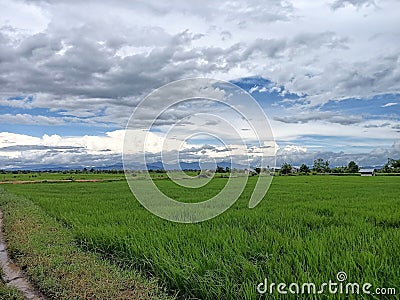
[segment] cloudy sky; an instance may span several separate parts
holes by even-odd
[[[400,0],[259,1],[151,1],[0,0],[0,168],[33,167],[57,165],[72,166],[106,166],[120,162],[125,127],[131,114],[142,99],[156,88],[175,80],[194,77],[209,77],[232,82],[249,92],[258,102],[268,117],[278,147],[278,164],[287,161],[297,165],[304,161],[309,164],[317,157],[329,159],[333,165],[342,165],[353,159],[361,165],[382,165],[389,157],[400,158]],[[199,142],[195,144],[184,144],[185,153],[216,154],[221,158],[221,147]],[[163,121],[177,122],[186,115],[178,108],[167,113]],[[158,141],[168,122],[163,122],[158,130],[151,132],[151,138]]]

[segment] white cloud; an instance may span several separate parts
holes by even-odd
[[[400,8],[399,1],[378,2],[379,10],[370,5],[373,1],[334,1],[335,8],[346,7],[341,9],[332,10],[329,2],[301,1],[292,2],[271,0],[267,3],[260,1],[246,3],[235,1],[214,3],[207,0],[200,5],[195,1],[184,2],[174,1],[167,6],[158,1],[127,3],[120,1],[106,2],[47,1],[5,2],[9,6],[16,5],[22,9],[47,20],[44,27],[41,21],[29,20],[38,25],[40,33],[26,33],[17,40],[12,39],[20,33],[17,25],[14,33],[2,30],[2,51],[8,64],[0,64],[3,83],[0,93],[49,94],[46,106],[53,107],[52,98],[61,99],[67,107],[75,99],[139,97],[164,83],[181,78],[196,76],[215,76],[222,79],[231,79],[252,74],[264,76],[293,92],[307,95],[305,100],[316,106],[331,99],[342,99],[348,97],[369,97],[382,93],[399,92],[398,38],[400,25],[397,12]],[[11,19],[22,19],[16,9],[8,13]],[[221,32],[230,32],[230,39],[221,37]],[[41,105],[35,99],[31,106]],[[350,10],[346,6],[358,7]]]
[[[347,115],[339,112],[316,112],[315,109],[333,99],[339,101],[347,98],[368,99],[381,94],[400,93],[400,34],[399,1],[343,0],[321,1],[220,1],[170,1],[166,3],[154,0],[142,2],[117,1],[30,1],[18,1],[4,0],[0,14],[0,105],[10,109],[1,114],[2,131],[13,131],[9,124],[42,125],[46,126],[76,124],[124,127],[134,107],[151,91],[173,80],[189,77],[205,76],[228,80],[255,75],[270,79],[273,84],[269,87],[254,86],[249,92],[277,92],[285,96],[288,92],[304,96],[296,101],[286,101],[284,105],[292,107],[286,114],[271,121],[277,139],[292,141],[306,135],[313,135],[365,139],[374,139],[372,147],[384,139],[395,139],[398,135],[398,114],[389,115],[389,108],[398,104],[391,101],[381,107],[388,107],[388,117],[375,121],[356,114]],[[61,146],[48,144],[57,142],[67,146],[86,147],[84,152],[99,156],[104,149],[116,156],[120,151],[120,137],[111,136],[61,137],[60,141],[49,135],[49,141],[43,138],[34,143],[43,146]],[[160,127],[188,116],[184,109],[177,109],[160,120]],[[159,149],[160,137],[155,133],[152,142],[154,152]],[[51,115],[32,113],[35,108],[50,110]]]
[[[295,145],[288,145],[284,147],[281,151],[281,153],[284,152],[301,152],[299,153],[303,152],[303,153],[308,151],[309,150],[305,147],[303,147]]]
[[[115,161],[120,161],[123,149],[125,156],[131,158],[132,165],[140,165],[144,148],[149,158],[154,157],[159,160],[162,151],[165,162],[171,163],[176,161],[178,150],[180,159],[184,161],[197,161],[201,159],[214,159],[221,161],[233,158],[236,164],[247,164],[249,157],[253,160],[262,156],[270,155],[276,144],[267,143],[260,147],[254,146],[249,148],[240,144],[217,145],[198,143],[189,144],[184,140],[166,137],[161,133],[138,130],[115,130],[107,133],[103,136],[82,136],[64,137],[57,135],[44,135],[40,138],[27,135],[4,132],[0,132],[0,168],[19,167],[32,167],[51,164],[71,166],[81,166],[90,164],[92,166],[103,166],[110,162],[110,158]],[[126,132],[128,136],[124,146],[124,139]]]
[[[384,107],[389,107],[394,106],[399,104],[396,102],[391,102],[387,103],[381,106]]]
[[[84,166],[97,167],[113,165],[121,161],[121,156],[124,134],[123,130],[112,131],[103,136],[87,136],[63,137],[56,135],[45,135],[40,138],[27,135],[0,132],[0,168],[38,168],[49,166],[80,167]],[[237,144],[228,145],[228,147],[208,144],[188,144],[182,141],[173,141],[173,143],[165,143],[165,140],[156,133],[149,133],[147,144],[148,163],[161,160],[159,151],[163,149],[163,161],[172,166],[176,161],[176,150],[179,149],[180,160],[190,162],[202,160],[207,161],[215,159],[217,161],[226,161],[231,157],[234,164],[244,166],[250,162],[256,163],[261,156],[271,154],[270,147],[275,145],[265,145],[266,147],[258,147],[254,146],[247,148]],[[382,165],[388,157],[398,158],[400,154],[400,142],[396,142],[389,148],[375,148],[372,152],[358,153],[350,153],[326,151],[311,151],[312,146],[306,147],[293,144],[285,146],[277,151],[277,165],[287,162],[297,165],[303,163],[312,164],[313,160],[320,157],[329,160],[332,165],[346,165],[350,160],[354,160],[361,165]],[[144,132],[136,132],[137,140],[131,140],[130,148],[125,148],[127,157],[131,159],[130,165],[140,166],[142,144],[140,134],[147,134]],[[169,149],[166,145],[173,145]]]
[[[13,124],[31,124],[52,125],[66,125],[65,121],[61,118],[44,116],[39,115],[21,114],[0,114],[1,121],[4,123]],[[65,119],[72,120],[74,119],[73,118],[67,118]]]
[[[351,153],[327,151],[307,151],[304,149],[300,149],[294,145],[281,149],[277,154],[277,166],[279,166],[285,162],[293,164],[291,165],[299,166],[303,163],[311,166],[314,160],[320,158],[329,161],[331,166],[344,166],[353,160],[360,166],[381,166],[386,163],[388,157],[398,159],[400,156],[400,141],[395,141],[390,148],[376,148],[369,152],[357,153]]]
[[[36,33],[45,30],[48,24],[49,20],[48,12],[41,7],[33,4],[28,4],[21,1],[13,1],[8,0],[2,1],[1,5],[0,24],[8,26],[11,28],[15,28],[26,31],[30,33]]]

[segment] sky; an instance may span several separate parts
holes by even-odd
[[[187,78],[204,77],[231,82],[249,93],[258,103],[267,117],[276,143],[277,164],[288,162],[294,165],[309,164],[319,157],[329,160],[332,165],[345,165],[352,159],[362,166],[382,166],[389,157],[400,159],[400,0],[260,1],[152,1],[0,0],[0,169],[19,168],[37,168],[45,166],[107,166],[120,163],[126,126],[132,113],[148,94],[170,82]],[[177,142],[167,141],[168,151],[179,150],[181,159],[188,161],[202,157],[224,160],[224,145],[217,141],[199,138]],[[199,111],[199,107],[186,105],[172,108],[161,116],[158,124],[147,135],[153,144],[165,142],[163,135],[168,129],[191,113]],[[137,118],[137,131],[140,136],[140,123],[146,119],[144,115]],[[156,161],[159,147],[154,147],[150,152]],[[223,138],[226,134],[222,126],[218,134]],[[154,102],[149,108],[157,109],[159,103]]]

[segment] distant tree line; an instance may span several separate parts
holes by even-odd
[[[330,168],[330,161],[319,158],[314,161],[313,165],[310,169],[306,164],[302,164],[298,169],[294,168],[291,164],[284,162],[278,172],[283,175],[288,175],[293,173],[297,173],[303,175],[307,175],[311,173],[316,174],[326,173],[339,174],[347,174],[358,173],[360,169],[358,165],[354,161],[350,161],[347,166],[342,166]],[[387,163],[380,169],[375,170],[376,172],[385,173],[400,173],[400,159],[396,160],[389,158]]]
[[[231,173],[231,170],[228,166],[224,168],[225,167],[219,166],[218,165],[215,172],[218,173]]]
[[[285,175],[289,175],[293,173],[297,173],[302,175],[327,173],[338,174],[345,174],[358,173],[360,169],[358,165],[354,161],[350,161],[347,166],[330,167],[330,161],[319,158],[314,161],[312,168],[303,163],[298,169],[287,163],[283,163],[279,171],[280,174]],[[0,170],[0,174],[29,174],[34,173],[38,174],[43,173],[76,174],[123,174],[125,170],[117,169],[101,170],[93,168],[82,168],[84,169],[58,170],[43,170],[39,171],[29,170]],[[387,162],[382,168],[374,170],[379,173],[400,173],[400,159],[397,160],[389,158]],[[217,166],[216,173],[231,173],[232,170],[228,167]],[[262,168],[254,168],[249,174],[253,176],[260,174]],[[149,173],[166,173],[166,170],[151,170],[150,168]],[[199,171],[194,169],[186,169],[183,171]],[[234,172],[239,170],[233,169]]]
[[[35,173],[39,174],[44,173],[67,174],[123,174],[124,170],[115,169],[103,170],[97,170],[93,168],[89,169],[85,168],[81,169],[62,170],[11,170],[13,171],[7,170],[0,170],[0,174],[30,174]]]

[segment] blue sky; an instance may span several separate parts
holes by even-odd
[[[308,134],[305,132],[298,137],[295,141],[296,145],[311,148],[319,148],[332,151],[344,151],[352,153],[361,152],[368,152],[377,147],[390,147],[399,136],[400,102],[400,94],[387,94],[377,95],[370,98],[348,98],[337,100],[330,100],[322,105],[311,107],[307,105],[302,106],[302,102],[307,101],[306,95],[299,95],[287,92],[283,86],[276,87],[274,83],[259,77],[254,77],[231,81],[246,90],[258,101],[268,115],[272,122],[277,119],[285,118],[285,122],[297,124],[300,126],[305,123],[311,123],[315,124],[320,121],[326,123],[337,124],[341,124],[349,126],[357,126],[361,134],[363,132],[368,134],[369,129],[378,128],[388,128],[387,136],[365,137],[365,134],[360,136],[350,134],[347,136],[331,134]],[[277,142],[282,146],[291,145],[295,140],[286,141],[278,138]],[[298,117],[305,115],[305,118]]]
[[[310,164],[316,157],[323,157],[338,165],[346,164],[351,158],[361,165],[382,165],[388,157],[400,157],[400,31],[400,2],[393,0],[383,1],[375,0],[289,1],[221,1],[216,3],[209,1],[173,1],[167,5],[154,1],[128,3],[124,1],[58,1],[4,0],[0,14],[0,168],[36,167],[43,165],[63,164],[68,166],[105,165],[120,161],[125,126],[137,105],[152,91],[172,81],[195,77],[213,78],[232,82],[250,93],[263,109],[269,120],[277,145],[278,164],[287,161],[297,165],[303,162]],[[170,125],[180,122],[191,113],[196,113],[195,106],[179,106],[164,113],[149,138],[157,146]],[[221,149],[205,150],[204,144],[212,144],[211,139],[184,144],[188,159],[203,156],[224,160]],[[135,121],[140,136],[140,123],[148,117],[145,113]],[[149,112],[159,107],[156,102],[149,105]]]

